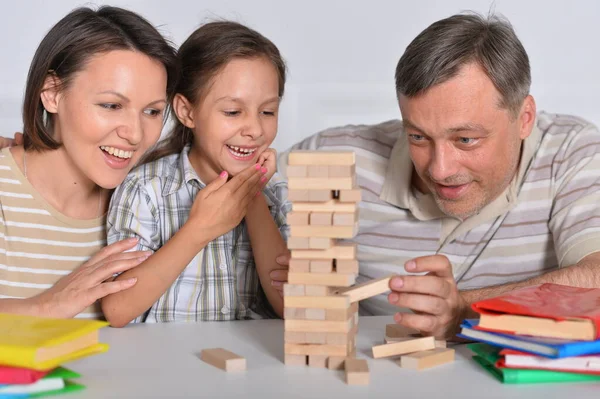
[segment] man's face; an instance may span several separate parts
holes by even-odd
[[[502,97],[480,66],[474,63],[465,65],[454,78],[431,88],[421,95],[410,98],[400,96],[399,103],[410,151],[410,155],[414,165],[413,183],[421,192],[431,193],[441,210],[448,215],[463,220],[477,213],[505,190],[516,172],[520,156],[521,141],[530,134],[535,118],[535,104],[531,96],[526,97],[517,118],[507,109],[500,106]]]

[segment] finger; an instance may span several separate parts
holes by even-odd
[[[395,313],[394,318],[395,322],[409,328],[417,329],[424,335],[431,335],[432,332],[435,331],[437,324],[437,319],[435,316],[424,314],[400,313]]]
[[[281,266],[289,267],[289,263],[291,255],[289,250],[288,249],[287,253],[280,255],[276,258],[276,263]]]
[[[22,145],[24,137],[23,138],[23,133],[17,132],[16,132],[14,136],[14,137],[13,141],[15,145]]]
[[[233,177],[227,184],[230,189],[234,193],[238,191],[246,189],[260,179],[263,174],[261,170],[261,165],[257,163],[257,164],[247,168],[240,173]]]
[[[433,275],[427,275],[423,276],[399,276],[393,277],[390,281],[390,290],[398,292],[405,292],[425,294],[443,298],[447,298],[450,294],[452,286],[446,279]]]
[[[442,315],[448,312],[448,306],[446,301],[439,297],[429,295],[413,294],[404,293],[400,294],[393,292],[388,295],[388,302],[396,306],[410,309],[417,312],[421,312],[437,316]]]
[[[430,256],[427,256],[415,258],[405,263],[405,270],[412,273],[427,272],[431,272],[438,276],[448,278],[453,278],[452,267],[447,257],[440,255],[434,255]]]
[[[134,251],[130,252],[125,252],[117,254],[112,255],[105,259],[97,263],[86,266],[90,269],[90,273],[99,268],[103,268],[108,264],[120,261],[135,260],[141,258],[146,258],[152,255],[152,251]]]
[[[262,191],[263,184],[266,179],[262,173],[253,176],[244,182],[237,190],[234,194],[235,200],[241,204],[241,206],[245,208],[255,197],[256,195]]]
[[[202,193],[206,196],[208,196],[218,190],[226,184],[229,175],[226,171],[222,171],[219,176],[219,177],[214,180],[207,185],[204,189],[199,192]]]
[[[115,274],[119,274],[131,269],[139,265],[143,262],[149,257],[144,256],[133,259],[122,260],[106,263],[97,268],[90,276],[91,280],[95,285],[105,281],[110,278],[114,276]]]
[[[271,281],[271,285],[277,290],[283,291],[283,285],[284,287],[285,282],[277,281]]]
[[[287,282],[288,278],[288,270],[286,269],[277,269],[270,272],[270,278],[274,281],[283,282]]]
[[[116,293],[130,288],[136,284],[138,278],[130,278],[128,279],[105,282],[96,286],[90,290],[90,294],[94,299],[94,301],[103,298],[108,295]]]
[[[89,260],[88,260],[87,264],[94,264],[106,259],[107,258],[112,255],[123,252],[134,247],[140,239],[136,237],[132,237],[127,239],[116,242],[107,246],[102,249],[97,253]]]

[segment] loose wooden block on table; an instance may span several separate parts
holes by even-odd
[[[289,237],[287,243],[287,247],[290,249],[311,249],[310,243],[310,239],[307,237]]]
[[[311,260],[310,263],[310,272],[313,273],[332,273],[333,271],[333,259],[329,259],[325,260]]]
[[[353,259],[336,259],[335,266],[335,270],[337,273],[350,274],[354,274],[358,273],[359,269],[359,264],[357,260]]]
[[[356,203],[343,203],[338,200],[329,199],[321,202],[292,202],[292,211],[296,212],[337,212],[352,213],[357,211],[357,207]]]
[[[332,238],[320,237],[308,237],[308,242],[309,248],[307,249],[327,249],[331,248],[334,244],[334,242]],[[304,249],[302,248],[296,248],[299,249]]]
[[[284,346],[284,352],[287,354],[302,355],[343,356],[347,356],[354,350],[346,345],[333,345],[311,344],[288,344],[287,342]]]
[[[367,361],[364,359],[347,358],[344,363],[345,372],[346,378],[346,383],[350,385],[369,385],[369,370]]]
[[[288,281],[290,284],[317,285],[335,287],[348,287],[355,283],[356,275],[352,274],[328,273],[299,273],[290,271],[288,274]],[[347,297],[342,297],[346,299],[348,304],[350,303]],[[333,299],[339,300],[339,298],[335,298]]]
[[[329,174],[329,166],[325,165],[311,165],[307,166],[307,177],[312,178],[326,178],[330,177]]]
[[[357,203],[361,201],[361,189],[352,189],[350,190],[340,190],[339,193],[338,198],[339,202],[344,203]]]
[[[400,367],[417,370],[421,370],[430,368],[447,363],[453,362],[455,357],[455,353],[454,349],[444,348],[435,348],[435,349],[413,353],[411,354],[403,355],[397,363]]]
[[[286,175],[288,178],[291,177],[307,177],[308,175],[308,166],[302,165],[288,165],[286,169]]]
[[[337,293],[340,295],[344,295],[349,297],[351,302],[357,302],[383,293],[390,290],[389,285],[389,281],[392,276],[389,276],[382,278],[368,281],[358,285],[344,289],[340,289]]]
[[[289,264],[289,272],[298,273],[308,273],[310,270],[310,260],[304,259],[290,259]]]
[[[287,352],[284,356],[284,364],[290,366],[306,366],[308,363],[308,357],[305,355],[297,355],[287,354]]]
[[[201,351],[201,360],[213,366],[229,372],[232,371],[242,371],[246,370],[246,359],[222,348],[214,348],[212,349],[205,349]]]
[[[326,368],[327,364],[327,360],[328,356],[318,355],[309,355],[308,358],[308,365],[309,367],[322,368]]]
[[[284,320],[284,327],[285,331],[309,332],[328,333],[348,333],[354,326],[353,320],[344,321],[310,320]],[[425,348],[428,349],[434,349],[433,345],[431,348]]]
[[[324,250],[291,250],[291,259],[309,259],[313,260],[328,259],[336,259],[339,263],[339,260],[355,260],[356,254],[356,244],[338,244]]]
[[[284,296],[284,307],[309,308],[336,309],[347,309],[350,305],[348,298],[344,297],[330,296],[326,297],[318,296],[315,297],[303,296],[294,297],[290,296]]]
[[[309,218],[309,223],[310,225],[321,226],[331,226],[333,222],[333,214],[330,212],[311,212]]]
[[[288,180],[288,187],[292,190],[339,190],[352,189],[355,185],[355,177],[331,178],[289,177]]]
[[[287,214],[286,219],[287,224],[291,226],[308,226],[309,224],[309,217],[310,213],[308,212],[300,212],[292,211]],[[291,236],[296,236],[293,234],[291,234]]]
[[[379,358],[402,355],[410,353],[428,350],[435,349],[435,341],[433,337],[424,337],[420,338],[416,338],[404,341],[374,346],[372,348],[373,358]]]
[[[296,150],[290,152],[288,155],[288,165],[352,165],[356,163],[354,152],[348,151],[332,152]]]

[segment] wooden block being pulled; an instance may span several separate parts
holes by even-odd
[[[309,223],[310,225],[319,226],[331,226],[333,222],[333,214],[330,212],[311,212],[309,218]]]
[[[287,247],[290,249],[311,249],[310,243],[310,239],[307,237],[289,237],[287,243]]]
[[[287,214],[286,219],[288,225],[293,226],[308,226],[309,224],[309,212],[298,212],[292,211]],[[294,236],[299,237],[301,237],[297,235],[291,234],[292,238]]]
[[[325,260],[311,260],[310,263],[310,273],[332,273],[333,271],[333,259],[327,259]]]
[[[435,348],[435,349],[404,355],[397,362],[400,367],[417,370],[422,370],[448,363],[453,362],[455,358],[455,353],[454,349],[444,348]]]
[[[308,167],[307,165],[308,172],[307,177],[314,178],[328,178],[329,176],[329,167],[326,165],[309,165]]]
[[[308,358],[308,365],[309,367],[320,368],[326,368],[327,366],[327,360],[328,356],[318,355],[309,355]]]
[[[420,333],[418,335],[403,337],[390,337],[386,336],[384,340],[385,343],[389,343],[400,342],[410,340],[421,337]],[[446,348],[448,343],[444,340],[435,340],[434,345],[435,343],[435,348]]]
[[[288,178],[291,177],[308,177],[308,167],[304,165],[288,165],[286,171],[286,175]]]
[[[284,356],[284,364],[287,366],[307,366],[308,362],[308,357],[305,355],[297,355],[287,354],[287,352]]]
[[[337,258],[335,264],[335,270],[337,273],[350,274],[357,274],[359,271],[359,262],[354,259],[341,259]]]
[[[341,243],[324,250],[291,250],[291,259],[309,259],[313,260],[324,259],[329,259],[344,260],[354,260],[356,256],[356,244],[350,243],[351,244]]]
[[[316,285],[335,287],[347,287],[354,284],[356,276],[353,274],[327,273],[304,273],[288,272],[288,282],[291,284]],[[345,299],[350,304],[348,297],[344,296],[339,297]]]
[[[288,153],[288,165],[351,165],[355,164],[355,156],[354,152],[348,151],[341,151],[335,152],[295,150]]]
[[[389,281],[392,276],[382,278],[365,282],[361,284],[345,289],[339,290],[337,294],[348,296],[351,302],[355,302],[369,298],[383,293],[390,290],[389,285]]]
[[[330,356],[328,359],[327,367],[331,370],[343,370],[344,368],[345,360],[348,358],[345,356]]]
[[[330,165],[332,166],[328,166],[328,177],[334,178],[341,177],[351,177],[355,175],[355,165]]]
[[[349,351],[348,347],[344,345],[333,345],[311,344],[287,344],[287,342],[284,346],[284,351],[286,354],[305,355],[347,356]]]
[[[334,240],[332,238],[320,237],[310,237],[308,238],[309,242],[309,249],[327,249],[331,248],[334,244]],[[296,248],[299,249],[304,249],[302,248]]]
[[[344,363],[345,372],[346,378],[346,383],[350,385],[369,385],[369,370],[367,361],[364,359],[347,358]]]
[[[352,189],[355,185],[355,177],[335,178],[313,178],[291,177],[288,180],[288,187],[292,190],[341,190]]]
[[[354,325],[353,320],[343,321],[303,320],[284,320],[284,325],[285,331],[311,332],[326,333],[346,333],[350,331]],[[388,344],[392,346],[396,344]],[[432,350],[433,348],[427,348]]]
[[[283,288],[284,296],[304,296],[305,294],[305,289],[304,285],[298,284],[294,284],[286,283]]]
[[[349,307],[350,303],[347,297],[339,296],[331,296],[325,297],[319,296],[315,297],[303,296],[293,297],[289,296],[284,298],[284,307],[307,308],[337,309],[345,309]]]
[[[339,212],[352,213],[357,211],[357,207],[356,203],[343,203],[338,200],[333,200],[330,198],[322,202],[292,202],[292,210],[299,212]]]
[[[351,226],[355,225],[358,221],[358,212],[349,213],[345,213],[335,212],[333,215],[332,221],[333,225],[340,226]]]
[[[352,189],[350,190],[340,190],[339,193],[338,198],[339,202],[344,203],[357,203],[361,201],[361,189]]]
[[[310,270],[310,260],[306,259],[290,259],[289,264],[289,272],[296,273],[308,273]]]
[[[410,353],[428,350],[435,349],[435,341],[433,337],[424,337],[420,338],[416,338],[409,340],[374,346],[372,348],[373,358],[379,358],[402,355]],[[293,321],[296,322],[303,322],[301,321]]]
[[[222,348],[214,348],[212,349],[205,349],[201,351],[201,360],[213,366],[229,372],[234,371],[246,371],[246,359]]]

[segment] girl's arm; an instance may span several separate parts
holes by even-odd
[[[170,240],[139,266],[118,276],[117,280],[136,278],[137,282],[133,288],[105,297],[102,301],[102,309],[108,321],[115,327],[122,327],[149,309],[173,283],[197,253],[211,241],[229,231],[239,224],[244,216],[249,202],[260,189],[260,170],[249,168],[227,182],[227,173],[223,174],[200,191],[195,199],[187,222]],[[111,214],[119,212],[119,205],[120,196],[111,203]],[[114,205],[116,211],[112,211]]]
[[[260,282],[268,300],[279,317],[283,317],[283,298],[271,282],[270,274],[273,270],[282,268],[276,261],[277,257],[286,251],[287,247],[285,242],[270,212],[266,201],[262,193],[249,206],[245,219],[250,239],[253,254]]]

